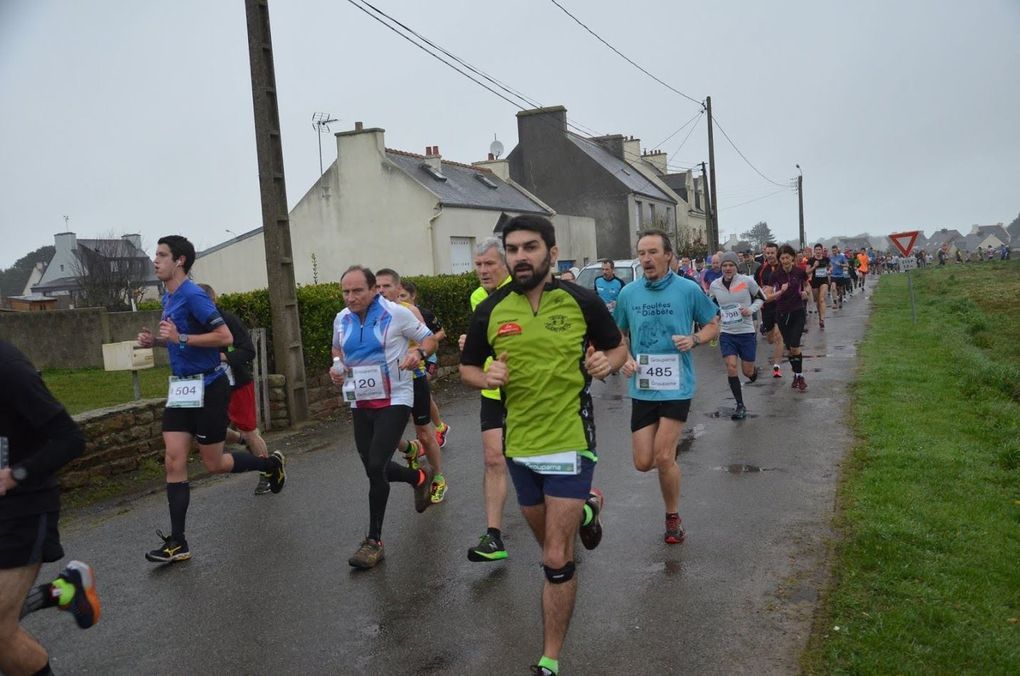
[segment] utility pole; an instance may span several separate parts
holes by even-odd
[[[308,390],[304,366],[286,193],[274,63],[267,0],[245,0],[259,177],[263,223],[263,230],[276,369],[285,375],[288,410],[292,424],[308,419]]]
[[[797,187],[799,206],[799,232],[800,248],[802,251],[806,244],[806,239],[804,223],[803,196],[803,176],[799,164],[796,165],[799,173]]]
[[[703,178],[703,184],[705,204],[706,222],[706,234],[708,238],[708,242],[706,243],[713,252],[718,250],[718,247],[712,248],[711,243],[713,238],[711,233],[713,228],[713,205],[710,192],[709,177],[705,162],[701,162],[701,166]]]
[[[710,95],[706,99],[708,127],[709,168],[711,179],[711,197],[710,202],[712,214],[712,226],[709,235],[709,248],[712,253],[719,250],[719,228],[718,219],[716,177],[714,151],[713,124],[711,100]]]

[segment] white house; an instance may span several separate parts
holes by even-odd
[[[375,268],[390,267],[410,276],[461,273],[473,269],[472,250],[475,243],[496,233],[505,221],[519,214],[535,214],[549,217],[556,227],[561,260],[581,265],[596,258],[594,219],[557,214],[540,200],[510,179],[506,161],[494,159],[469,165],[441,159],[438,147],[429,146],[424,156],[385,147],[383,128],[364,128],[359,121],[353,130],[336,134],[337,159],[289,213],[295,280],[302,285],[338,281],[341,273],[353,263]],[[196,281],[208,283],[220,293],[254,290],[267,287],[263,236],[260,228],[199,253],[191,274]]]

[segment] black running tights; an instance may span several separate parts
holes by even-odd
[[[368,537],[377,540],[381,540],[381,531],[390,489],[389,482],[402,482],[417,485],[420,472],[397,464],[391,460],[409,418],[411,409],[407,406],[390,406],[385,408],[373,409],[355,408],[352,412],[356,445],[370,483],[369,492],[370,522]]]

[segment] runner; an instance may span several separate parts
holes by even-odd
[[[825,311],[827,303],[827,296],[831,266],[830,258],[825,255],[821,244],[817,243],[814,247],[812,256],[808,261],[808,266],[806,271],[810,284],[819,319],[819,330],[824,332],[825,324]]]
[[[678,511],[681,475],[675,451],[696,389],[691,349],[718,336],[718,308],[700,289],[696,283],[674,274],[667,266],[674,253],[668,236],[663,230],[649,229],[640,234],[637,244],[637,256],[644,271],[644,283],[627,286],[614,313],[614,320],[627,337],[630,352],[621,372],[630,378],[628,387],[632,405],[631,426],[634,467],[641,473],[656,469],[665,511],[664,541],[668,544],[681,544],[686,537]],[[692,332],[695,322],[703,327]]]
[[[258,457],[268,457],[268,448],[258,429],[254,382],[249,364],[255,359],[255,349],[249,333],[243,322],[232,312],[221,309],[216,305],[233,337],[233,345],[220,351],[220,360],[228,366],[231,385],[230,401],[228,407],[228,420],[237,429],[227,428],[225,442],[243,444],[251,453]],[[261,473],[253,494],[262,495],[271,492],[268,473]],[[206,284],[198,284],[214,304],[217,304],[217,295],[212,287]]]
[[[738,375],[737,362],[739,357],[743,374],[751,384],[757,379],[755,330],[752,317],[763,305],[765,298],[752,276],[737,274],[738,256],[733,253],[725,253],[722,258],[723,277],[715,281],[710,287],[709,294],[719,305],[721,318],[719,343],[727,372],[728,383],[736,401],[736,408],[731,417],[732,421],[746,419],[746,408],[743,401],[741,384]]]
[[[433,472],[430,499],[434,505],[443,501],[447,488],[447,482],[442,472],[441,451],[436,436],[436,430],[431,418],[431,391],[424,366],[420,365],[413,370],[413,403],[411,415],[415,427],[416,439],[411,441],[399,439],[398,450],[402,453],[412,469],[417,468],[417,463],[423,449]],[[384,268],[377,271],[375,275],[378,286],[378,292],[387,300],[399,305],[401,276],[394,269]],[[415,307],[409,304],[403,304],[420,322],[425,323],[422,313]],[[413,342],[408,349],[413,350],[417,347]]]
[[[480,389],[502,388],[506,409],[505,438],[506,462],[523,514],[542,549],[545,582],[542,597],[544,627],[543,656],[532,668],[536,675],[558,674],[558,661],[572,613],[577,589],[573,551],[578,532],[585,547],[593,550],[602,539],[602,494],[591,486],[596,459],[593,410],[589,389],[591,377],[603,378],[619,368],[627,358],[622,339],[605,306],[595,294],[573,284],[555,281],[550,274],[558,253],[553,225],[542,216],[515,216],[504,225],[502,237],[513,282],[493,292],[478,307],[472,319],[461,358],[461,376],[465,384]],[[490,356],[498,357],[486,369],[485,364]]]
[[[415,509],[420,513],[429,507],[433,472],[431,468],[411,469],[390,460],[411,413],[414,396],[413,375],[402,373],[418,369],[420,361],[435,351],[437,344],[429,329],[407,307],[387,300],[378,292],[377,278],[369,269],[355,265],[347,269],[340,278],[345,307],[336,317],[333,324],[332,355],[337,366],[328,372],[333,383],[342,386],[343,399],[351,404],[356,446],[369,480],[369,532],[348,562],[353,568],[366,569],[373,567],[386,557],[381,535],[391,482],[407,483],[414,488]]]
[[[501,536],[502,517],[507,495],[507,468],[503,453],[503,431],[505,412],[500,389],[481,390],[480,422],[484,463],[483,486],[484,503],[487,529],[478,544],[468,549],[467,556],[471,562],[484,562],[505,559],[509,556]],[[474,266],[481,285],[471,294],[470,303],[472,311],[493,292],[512,281],[505,263],[505,255],[501,240],[490,236],[475,247]],[[461,335],[459,341],[460,351],[464,349],[466,335]],[[492,361],[490,356],[482,367],[487,370]]]
[[[830,257],[832,282],[834,287],[833,309],[842,309],[844,299],[846,295],[849,279],[847,270],[849,266],[847,257],[840,250],[838,246],[833,245],[832,249],[832,253]]]
[[[863,291],[865,288],[866,280],[869,270],[869,258],[864,248],[862,248],[856,255],[856,259],[858,262],[857,270],[859,282],[859,286]]]
[[[616,300],[626,283],[615,275],[615,262],[611,259],[606,259],[602,261],[602,275],[596,278],[594,282],[594,290],[607,306],[611,313],[615,306]]]
[[[764,261],[758,272],[756,279],[765,296],[766,300],[761,312],[762,319],[761,331],[773,349],[771,356],[773,378],[782,378],[780,363],[783,353],[783,344],[782,337],[776,322],[776,308],[773,279],[775,272],[779,269],[778,252],[778,244],[769,241],[764,248]]]
[[[722,276],[721,265],[721,258],[724,253],[720,250],[710,257],[710,265],[706,266],[702,272],[700,279],[701,286],[707,295],[711,283]]]
[[[257,457],[247,453],[224,453],[230,391],[226,368],[220,358],[220,349],[232,345],[233,339],[222,316],[208,296],[187,277],[196,257],[192,242],[178,234],[159,238],[154,263],[156,276],[167,288],[162,300],[164,310],[158,337],[144,326],[138,334],[138,344],[143,347],[164,346],[168,348],[172,375],[162,425],[165,456],[166,487],[171,525],[169,537],[157,531],[163,542],[162,546],[145,554],[150,562],[168,563],[190,559],[192,555],[185,537],[186,518],[190,500],[187,461],[193,440],[197,443],[203,464],[210,473],[236,473],[252,471],[268,472],[271,492],[280,493],[285,482],[285,458],[278,450],[268,457]]]
[[[810,297],[808,280],[803,270],[794,264],[797,253],[790,245],[783,245],[779,250],[780,267],[772,276],[772,282],[775,289],[776,301],[776,320],[786,348],[789,353],[789,359],[793,373],[791,387],[802,391],[806,390],[806,382],[802,373],[801,338],[806,318],[804,303]]]
[[[101,605],[96,591],[91,567],[79,561],[71,561],[53,581],[32,587],[38,576],[42,563],[58,561],[64,556],[58,529],[60,502],[56,471],[84,452],[85,437],[65,409],[50,393],[33,364],[12,344],[0,339],[0,456],[0,674],[52,674],[46,649],[20,626],[20,620],[31,612],[55,606],[72,614],[81,629],[89,628],[100,619]]]
[[[435,314],[430,309],[419,306],[417,300],[417,286],[409,280],[401,278],[399,301],[406,306],[412,306],[418,310],[422,316],[424,322],[430,330],[438,343],[445,339],[446,335],[445,330]],[[430,396],[430,420],[435,428],[435,436],[437,444],[441,448],[445,447],[451,427],[442,420],[434,397]],[[423,364],[426,376],[430,384],[438,369],[438,359],[437,354],[432,354]]]

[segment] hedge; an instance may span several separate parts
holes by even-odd
[[[297,293],[305,366],[310,369],[323,369],[329,366],[333,322],[336,315],[344,306],[339,282],[298,287]],[[456,351],[456,337],[465,332],[471,315],[469,297],[479,283],[474,272],[457,275],[406,277],[417,286],[418,303],[432,310],[443,324],[448,337],[441,346],[441,352]],[[218,305],[237,314],[249,327],[267,327],[269,359],[273,361],[271,322],[268,289],[247,292],[223,294],[218,297]]]

